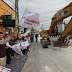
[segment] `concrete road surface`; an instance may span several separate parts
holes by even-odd
[[[40,43],[40,39],[38,43],[34,42],[34,44],[33,42],[30,48],[30,52],[28,54],[28,58],[22,70],[22,72],[72,72],[72,47],[71,46],[67,48],[61,48],[49,46],[49,48],[45,49],[43,49]]]

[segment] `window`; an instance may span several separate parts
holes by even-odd
[[[60,17],[61,17],[69,13],[68,11],[65,11],[60,13]]]
[[[68,14],[68,11],[66,11],[65,10],[64,15]]]
[[[64,16],[64,12],[61,12],[60,15],[61,17]]]

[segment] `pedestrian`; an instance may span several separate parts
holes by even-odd
[[[28,35],[28,40],[31,41],[30,39],[31,35],[29,33]]]
[[[6,63],[6,49],[5,45],[11,38],[11,36],[7,35],[9,36],[5,39],[3,39],[4,37],[4,35],[1,31],[0,34],[0,66],[5,67]]]
[[[26,41],[28,41],[28,43],[30,44],[30,35],[29,33],[26,37]],[[27,51],[30,52],[29,47],[31,46],[29,45],[28,47],[27,46]]]
[[[27,40],[30,45],[30,38],[27,34],[26,38],[26,42]]]
[[[34,42],[34,35],[31,31],[31,42]]]
[[[10,56],[11,52],[11,48],[7,47],[6,48],[6,63],[9,64],[10,64],[11,58]],[[9,34],[6,34],[5,36],[5,40],[7,38]]]
[[[38,34],[36,32],[35,39],[36,37],[36,42],[38,42]]]
[[[23,35],[21,42],[25,42],[25,39]],[[24,56],[25,52],[25,48],[24,50],[21,50]]]
[[[11,46],[17,43],[15,43],[15,38],[16,37],[12,36],[10,41],[9,42]],[[14,58],[15,56],[14,57],[15,51],[11,49],[11,58]]]

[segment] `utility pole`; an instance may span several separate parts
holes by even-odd
[[[18,2],[20,0],[17,0],[17,15],[18,25],[19,23],[19,13]],[[20,35],[19,24],[18,26],[18,35]]]
[[[15,0],[15,37],[17,40],[17,26],[19,23],[19,18],[18,7],[18,0]],[[19,25],[18,27],[18,34],[19,32]]]
[[[17,22],[16,24],[17,16],[17,0],[15,0],[15,40],[17,37],[17,31],[16,26]]]

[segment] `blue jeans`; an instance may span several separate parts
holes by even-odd
[[[27,54],[28,50],[29,49],[25,49],[25,56]]]

